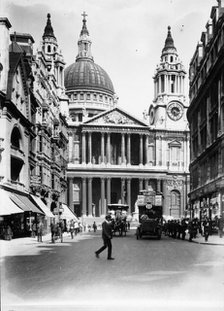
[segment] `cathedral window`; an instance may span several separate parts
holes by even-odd
[[[97,99],[97,95],[95,94],[94,93],[93,98],[96,102]]]
[[[101,94],[99,97],[100,102],[101,101],[103,101],[103,96]]]
[[[82,92],[80,95],[80,100],[84,100],[84,94]]]
[[[173,56],[170,56],[170,61],[172,64],[173,60]]]
[[[90,100],[91,98],[89,92],[87,95],[87,100]]]
[[[47,50],[48,53],[52,52],[51,51],[51,47],[52,46],[48,45]]]

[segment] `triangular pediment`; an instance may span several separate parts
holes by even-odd
[[[148,125],[142,121],[134,117],[127,113],[123,110],[119,108],[114,108],[114,109],[107,111],[104,112],[92,118],[85,122],[83,123],[86,125],[99,125],[124,126],[134,126],[147,127]]]
[[[169,143],[169,147],[179,147],[180,148],[181,147],[181,143],[179,142],[180,141],[174,140]]]

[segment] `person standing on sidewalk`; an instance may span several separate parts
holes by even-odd
[[[37,241],[40,242],[44,242],[42,241],[43,231],[43,224],[42,220],[39,220],[38,224],[37,225]]]
[[[210,231],[210,222],[208,218],[209,217],[206,217],[203,222],[202,224],[204,229],[204,234],[205,240],[207,243],[209,235]]]
[[[108,215],[105,217],[105,221],[102,224],[102,237],[104,245],[99,249],[95,252],[96,257],[99,258],[99,254],[107,248],[108,248],[108,253],[107,258],[108,260],[112,260],[115,258],[111,257],[112,253],[112,245],[111,241],[112,237],[112,230],[111,217],[112,216]]]
[[[220,215],[218,219],[218,227],[219,237],[222,238],[223,236],[224,221],[223,217]]]

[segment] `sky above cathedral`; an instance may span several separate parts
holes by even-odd
[[[101,66],[109,75],[113,83],[116,94],[119,98],[118,106],[137,117],[142,118],[144,110],[148,113],[148,109],[154,98],[154,87],[153,76],[157,65],[160,61],[161,54],[167,34],[167,27],[171,25],[171,31],[175,46],[187,73],[186,84],[186,97],[188,93],[188,77],[189,63],[194,53],[202,32],[210,16],[211,8],[217,4],[217,0],[63,0],[0,0],[0,16],[7,16],[12,25],[11,32],[22,32],[31,34],[35,41],[35,50],[40,44],[47,19],[47,13],[50,13],[53,29],[67,66],[74,62],[78,52],[77,42],[79,37],[82,25],[82,15],[84,10],[87,14],[87,27],[92,43],[92,53],[95,63]]]

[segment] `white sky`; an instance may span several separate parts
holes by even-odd
[[[171,25],[171,31],[177,51],[188,74],[189,63],[195,51],[197,43],[200,39],[201,35],[210,16],[211,8],[217,5],[217,0],[47,0],[0,0],[0,16],[7,16],[12,26],[11,31],[30,33],[34,38],[36,47],[39,46],[47,19],[47,13],[50,13],[53,29],[67,66],[74,62],[78,51],[77,44],[82,25],[82,12],[87,11],[87,25],[92,43],[92,52],[95,63],[101,66],[110,76],[119,99],[118,105],[125,110],[141,119],[143,111],[148,109],[154,97],[153,77],[156,66],[160,61],[161,54],[167,34],[167,26]],[[187,92],[188,77],[186,83],[186,96]]]

